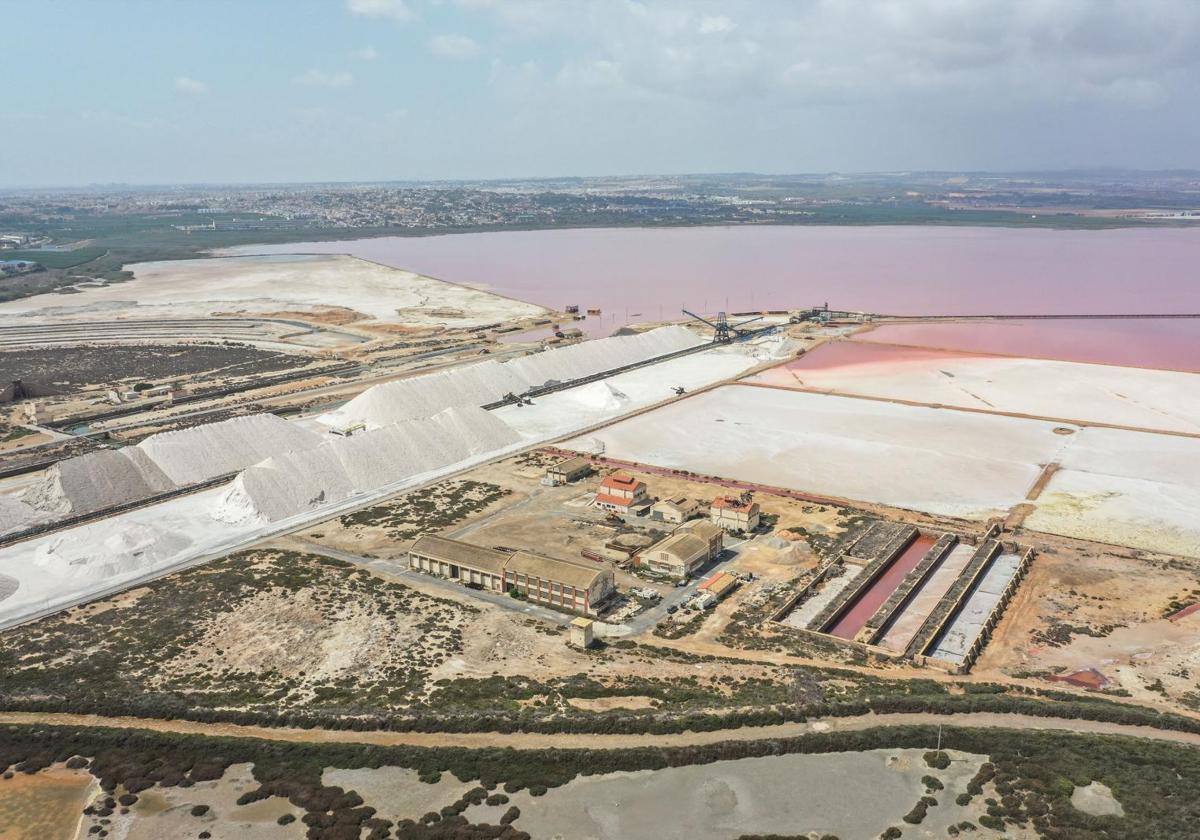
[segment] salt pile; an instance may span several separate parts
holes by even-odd
[[[630,397],[606,381],[600,381],[586,385],[565,393],[565,397],[585,408],[602,411],[619,411],[631,403]]]
[[[31,560],[46,573],[61,579],[87,580],[98,581],[140,572],[178,553],[189,545],[186,537],[141,523],[110,531],[102,540],[81,540],[75,535],[69,532],[54,537],[38,547]]]
[[[362,422],[372,427],[378,427],[406,420],[427,417],[454,406],[479,406],[500,399],[507,393],[520,393],[528,389],[528,385],[511,371],[506,364],[494,360],[382,384],[371,387],[336,411],[318,419],[329,425],[349,425]]]
[[[777,335],[755,345],[752,351],[752,357],[760,361],[785,359],[794,357],[803,346],[802,342],[787,337],[783,335]]]
[[[321,436],[267,412],[155,435],[145,439],[137,446],[178,486],[190,485],[221,475],[235,472],[277,454],[291,450],[311,448],[321,443]]]
[[[704,344],[704,340],[681,326],[668,326],[635,335],[600,339],[534,354],[506,362],[489,361],[378,385],[368,389],[335,412],[319,419],[329,425],[347,425],[361,422],[374,427],[432,415],[454,406],[480,406],[500,399],[507,393],[523,393],[530,389],[591,376],[609,370]]]
[[[58,462],[44,472],[41,479],[22,494],[22,500],[33,508],[46,513],[64,516],[82,514],[142,499],[175,489],[176,485],[145,453],[134,447],[120,450],[100,450]]]
[[[598,373],[704,344],[704,340],[682,326],[669,326],[630,336],[617,336],[585,342],[558,349],[513,360],[504,364],[516,371],[532,388],[590,376]]]
[[[315,448],[285,452],[272,457],[243,471],[224,495],[214,515],[219,520],[234,523],[276,521],[447,466],[519,443],[519,435],[501,420],[479,407],[451,408],[427,418],[414,419],[324,442]]]
[[[33,524],[41,517],[39,511],[14,495],[0,495],[0,534],[5,534]]]

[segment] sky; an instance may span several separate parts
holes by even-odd
[[[1200,0],[561,0],[0,0],[5,83],[0,101],[0,186],[416,180],[719,172],[786,173],[917,170],[1017,170],[1097,167],[1200,168]]]

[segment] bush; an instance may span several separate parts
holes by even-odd
[[[935,769],[944,770],[950,766],[951,760],[947,752],[943,751],[929,751],[924,754],[924,759],[927,765]]]
[[[932,790],[935,791],[944,789],[943,783],[936,777],[929,775],[922,776],[922,782],[928,790]]]
[[[209,810],[209,806],[204,804],[198,804],[191,808],[190,812],[193,817],[200,817],[205,815]]]

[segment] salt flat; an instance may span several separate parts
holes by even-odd
[[[822,346],[795,362],[757,374],[754,381],[781,386],[1037,416],[1186,433],[1200,434],[1200,374],[1048,360],[971,354],[847,341]]]
[[[1035,511],[1025,520],[1025,527],[1039,531],[1162,552],[1200,557],[1200,440],[1175,436],[1090,428],[1078,433],[1059,459],[1061,465],[1037,500]]]
[[[566,444],[582,451],[594,450],[598,443],[613,457],[845,498],[970,519],[984,519],[1003,512],[1024,498],[1044,464],[1054,459],[1065,439],[1047,422],[902,405],[776,389],[736,385],[719,388],[630,419]]]
[[[186,318],[224,314],[319,313],[339,309],[358,314],[359,322],[465,327],[538,316],[546,313],[542,307],[343,255],[283,255],[233,257],[136,263],[125,267],[134,273],[133,281],[91,288],[74,295],[44,294],[0,304],[0,314],[74,319],[109,318]]]

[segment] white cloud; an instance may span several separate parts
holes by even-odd
[[[174,86],[176,90],[182,93],[193,95],[202,95],[208,93],[209,87],[206,83],[187,76],[177,76],[174,81]]]
[[[389,18],[399,22],[405,22],[412,19],[413,13],[408,3],[403,0],[346,0],[346,6],[348,11],[353,14],[371,17],[380,17]]]
[[[353,75],[349,72],[345,71],[327,72],[317,68],[312,68],[292,80],[298,84],[315,87],[335,88],[348,87],[353,83]]]
[[[727,33],[733,31],[736,27],[736,23],[725,15],[703,16],[699,24],[699,32],[702,34],[714,34]]]
[[[476,41],[467,36],[459,34],[437,35],[428,41],[428,48],[433,55],[443,58],[455,60],[464,60],[473,58],[479,55],[480,48]]]
[[[375,61],[380,57],[380,53],[376,49],[371,46],[366,46],[352,52],[351,55],[355,58],[362,61]]]
[[[736,20],[726,13],[730,0],[659,0],[652,2],[517,0],[456,0],[518,43],[551,43],[565,56],[559,67],[548,67],[541,81],[565,89],[573,85],[631,100],[679,99],[697,107],[716,102],[784,107],[836,101],[870,108],[908,98],[922,104],[941,102],[953,110],[977,104],[982,110],[1040,108],[1060,102],[1140,109],[1169,107],[1187,87],[1187,76],[1200,73],[1200,3],[1195,0],[936,0],[766,0],[738,6]],[[532,80],[525,93],[537,98]],[[509,63],[518,67],[521,57],[509,56]]]

